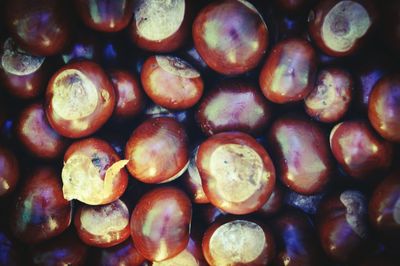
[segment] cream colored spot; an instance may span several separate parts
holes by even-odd
[[[0,176],[0,188],[1,186],[2,190],[6,190],[5,191],[9,189],[10,187],[6,179]]]
[[[325,73],[325,78],[323,79],[323,83],[318,85],[316,89],[315,89],[307,96],[305,100],[305,104],[309,107],[313,109],[319,109],[317,110],[323,109],[328,107],[334,103],[336,99],[336,88],[331,84],[334,84],[334,77],[329,73]]]
[[[199,263],[193,255],[186,249],[180,253],[174,257],[173,257],[169,259],[158,262],[153,262],[152,266],[199,266]]]
[[[367,214],[366,201],[365,197],[358,191],[353,191],[349,190],[344,192],[340,196],[340,200],[346,208],[346,220],[349,225],[353,230],[359,237],[364,238],[367,236],[367,227],[365,219]]]
[[[186,78],[196,78],[200,76],[200,73],[190,65],[190,64],[183,60],[177,57],[169,56],[156,56],[156,60],[160,67],[167,72],[172,74],[178,76]]]

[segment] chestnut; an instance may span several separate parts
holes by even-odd
[[[75,0],[74,2],[77,11],[85,25],[92,29],[99,31],[106,32],[118,32],[127,27],[132,17],[133,4],[133,0],[115,0],[111,1],[107,0]]]
[[[44,159],[54,159],[60,157],[65,151],[67,147],[67,140],[56,132],[53,129],[48,123],[44,109],[41,103],[33,103],[22,110],[15,128],[18,138],[27,150],[35,156]]]
[[[367,122],[361,121],[345,121],[336,125],[332,130],[330,136],[330,144],[332,152],[338,163],[342,166],[346,173],[353,177],[361,179],[372,176],[383,170],[387,170],[391,166],[393,150],[392,145],[378,136],[369,125]]]
[[[120,200],[117,200],[108,204],[99,206],[93,206],[83,205],[78,208],[74,218],[74,224],[79,238],[86,244],[90,246],[102,247],[104,248],[114,246],[124,241],[130,236],[129,221],[129,211],[124,202]]]
[[[141,81],[145,92],[153,102],[168,109],[186,109],[195,105],[201,98],[203,91],[204,84],[199,72],[188,63],[178,57],[158,55],[156,56],[151,56],[145,61],[141,71]]]
[[[190,32],[190,18],[191,14],[189,5],[191,1],[181,0],[164,1],[152,0],[136,0],[134,4],[133,18],[129,30],[130,35],[134,43],[139,47],[143,49],[155,52],[170,52],[175,50],[184,45]]]
[[[112,247],[105,249],[101,249],[99,254],[97,258],[97,262],[96,265],[101,266],[124,265],[137,266],[141,266],[145,262],[145,258],[141,255],[135,247],[131,238],[130,238],[122,243]]]
[[[17,159],[13,151],[3,146],[0,146],[0,198],[8,195],[13,192],[16,186],[19,179],[19,164]]]
[[[350,103],[352,98],[353,82],[352,78],[348,72],[338,68],[326,68],[319,72],[315,87],[308,96],[304,100],[306,112],[312,117],[319,121],[327,123],[331,123],[339,121],[343,117],[350,107]]]
[[[78,138],[87,136],[95,132],[106,123],[111,116],[115,105],[115,93],[111,82],[101,67],[94,62],[83,60],[85,61],[74,62],[66,65],[57,71],[52,77],[48,84],[46,95],[46,104],[45,108],[47,117],[51,125],[60,135],[71,138]]]
[[[133,211],[130,224],[132,238],[135,245],[139,252],[147,259],[151,261],[162,261],[175,256],[185,249],[189,240],[189,233],[191,220],[192,210],[190,199],[183,192],[176,188],[172,187],[159,187],[145,194],[139,201]]]
[[[269,132],[269,140],[275,152],[275,158],[282,183],[297,193],[309,195],[320,192],[324,189],[331,178],[334,169],[329,150],[329,145],[324,133],[318,125],[305,119],[287,116],[282,116],[276,120],[272,125]]]
[[[302,100],[310,93],[314,85],[317,65],[317,61],[316,54],[313,47],[305,40],[295,38],[291,38],[280,42],[273,48],[271,53],[267,59],[261,70],[259,78],[259,83],[263,93],[267,99],[273,102],[281,104]]]
[[[48,56],[57,54],[63,50],[70,40],[72,33],[72,29],[71,18],[68,5],[68,1],[38,0],[27,1],[23,0],[9,0],[5,2],[4,11],[6,25],[8,30],[17,43],[25,50],[35,55]]]
[[[268,265],[273,259],[275,255],[275,243],[271,231],[264,225],[258,222],[244,219],[233,219],[229,221],[217,221],[208,228],[204,234],[202,243],[203,253],[208,263],[212,266],[217,266],[240,265],[246,266],[251,265]]]
[[[368,108],[368,117],[375,130],[384,138],[390,141],[400,143],[400,122],[398,118],[400,114],[400,74],[386,75],[376,83],[371,93]]]
[[[204,134],[210,136],[214,134],[226,131],[240,131],[255,135],[259,134],[267,125],[271,116],[271,108],[258,88],[250,83],[232,80],[222,82],[213,88],[202,100],[197,111],[196,116],[198,122]]]
[[[64,156],[64,165],[62,171],[63,193],[65,199],[69,200],[76,199],[84,203],[91,205],[98,205],[110,203],[118,199],[126,190],[128,182],[128,174],[124,168],[128,160],[120,160],[120,158],[110,144],[98,138],[88,138],[73,143],[67,150]]]
[[[196,162],[202,181],[203,188],[207,197],[213,205],[228,213],[237,214],[247,214],[255,211],[262,207],[268,199],[272,192],[275,185],[275,169],[267,152],[252,136],[239,132],[228,132],[226,133],[219,133],[210,137],[200,145],[196,158]]]
[[[371,0],[322,0],[310,11],[308,19],[309,28],[309,32],[316,45],[325,53],[331,56],[343,56],[350,55],[357,51],[368,36],[376,22],[377,16],[375,8]]]
[[[268,45],[268,29],[261,15],[251,3],[245,0],[235,0],[233,1],[226,0],[213,2],[204,7],[197,15],[193,24],[192,31],[194,44],[197,51],[210,68],[224,75],[235,75],[242,74],[256,67],[262,58]]]
[[[71,203],[64,199],[63,195],[61,182],[58,174],[54,169],[46,167],[40,167],[35,170],[28,176],[17,195],[15,199],[9,220],[12,233],[16,237],[21,241],[30,244],[35,244],[59,235],[68,228],[71,222],[72,210]]]
[[[187,143],[187,136],[182,125],[173,118],[165,117],[159,117],[146,120],[135,129],[127,142],[125,150],[125,157],[128,161],[127,168],[133,177],[144,183],[160,183],[172,181],[180,176],[186,169],[189,163],[189,159]]]

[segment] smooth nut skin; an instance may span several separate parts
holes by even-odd
[[[316,6],[310,11],[308,19],[309,32],[314,42],[325,54],[337,57],[351,55],[360,48],[365,41],[374,26],[376,22],[377,16],[373,3],[369,0],[324,0],[318,2]]]
[[[316,54],[313,47],[305,40],[293,38],[295,39],[289,39],[279,42],[272,50],[261,70],[259,78],[259,84],[263,93],[267,99],[273,102],[281,104],[302,100],[310,93],[314,86],[317,64]]]
[[[80,61],[67,64],[55,73],[49,81],[46,93],[46,107],[45,105],[46,114],[50,124],[60,135],[71,138],[79,138],[87,136],[95,132],[106,123],[111,116],[116,102],[114,89],[111,82],[103,70],[100,66],[90,61]]]
[[[361,121],[345,121],[335,126],[332,130],[330,136],[330,144],[333,155],[337,161],[350,176],[362,179],[369,176],[380,173],[382,170],[386,170],[390,167],[392,160],[393,149],[391,144],[378,136],[372,129],[367,122]]]
[[[211,3],[202,9],[197,15],[192,28],[192,32],[195,48],[209,67],[218,72],[225,75],[236,75],[244,73],[252,69],[257,66],[265,52],[268,45],[268,29],[262,17],[252,4],[244,0],[236,0],[234,1],[220,1]]]
[[[269,132],[269,140],[274,150],[275,158],[277,165],[277,170],[280,175],[281,181],[288,187],[298,193],[309,195],[320,192],[324,189],[331,178],[334,169],[332,160],[330,154],[328,141],[322,129],[316,123],[300,118],[296,118],[287,116],[278,118],[273,124]]]
[[[239,132],[218,133],[204,141],[199,147],[196,162],[202,181],[203,188],[206,195],[212,204],[217,207],[226,212],[234,214],[247,214],[255,211],[265,204],[272,192],[275,185],[275,168],[271,161],[270,157],[266,150],[253,138],[247,134]]]
[[[58,174],[54,169],[42,167],[35,170],[25,181],[17,195],[9,219],[10,224],[13,235],[23,242],[30,244],[35,244],[59,235],[69,227],[72,217],[72,204],[63,198],[61,181]]]
[[[132,17],[133,4],[133,0],[94,0],[75,0],[74,2],[77,11],[85,25],[95,30],[105,32],[118,32],[127,27]]]
[[[61,157],[67,147],[67,140],[52,129],[48,122],[42,104],[38,103],[33,103],[25,108],[20,115],[15,129],[17,134],[18,138],[27,150],[35,156],[44,159],[53,159]]]
[[[151,261],[161,261],[172,257],[184,250],[188,243],[192,211],[192,208],[190,200],[185,193],[174,187],[159,187],[147,193],[140,199],[132,213],[130,225],[132,238],[135,245],[139,252],[147,259]]]
[[[97,257],[96,265],[103,266],[119,265],[123,265],[140,266],[145,262],[145,258],[140,254],[134,245],[132,239],[130,238],[120,244],[106,249],[102,249],[99,251],[100,253]]]
[[[20,253],[20,249],[17,243],[7,232],[2,229],[0,229],[0,248],[1,252],[0,261],[0,265],[15,266],[23,265],[21,263]]]
[[[228,131],[241,131],[246,133],[255,135],[261,132],[267,125],[271,116],[271,107],[260,92],[258,88],[251,84],[246,82],[230,80],[222,82],[207,93],[200,103],[196,116],[198,122],[202,130],[206,135],[210,136],[217,133]]]
[[[36,0],[32,1],[18,0],[8,0],[4,7],[6,11],[4,14],[7,28],[10,33],[17,43],[25,50],[35,55],[49,56],[57,54],[63,50],[70,40],[72,33],[71,17],[67,3],[69,1]]]
[[[0,145],[0,198],[10,194],[15,188],[19,179],[19,164],[14,152],[7,148]]]
[[[171,181],[175,179],[181,175],[188,165],[189,157],[187,143],[187,136],[182,125],[173,118],[166,117],[150,118],[144,122],[134,130],[127,143],[125,149],[125,158],[129,161],[127,168],[133,177],[144,183],[161,183]]]
[[[203,254],[210,266],[247,266],[252,265],[256,266],[267,265],[272,261],[275,255],[275,241],[269,228],[259,222],[243,219],[226,218],[217,221],[208,228],[204,234],[202,244]]]
[[[202,78],[199,72],[188,63],[180,58],[172,56],[165,56],[160,55],[156,56],[151,56],[144,62],[141,73],[141,81],[145,92],[153,102],[168,109],[177,110],[190,108],[196,104],[200,99],[203,93],[204,86]]]
[[[398,118],[400,115],[400,74],[394,74],[396,75],[386,76],[379,80],[377,84],[374,87],[371,94],[368,107],[368,117],[375,130],[384,138],[393,142],[400,143],[400,121]]]

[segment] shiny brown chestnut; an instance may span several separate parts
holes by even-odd
[[[172,181],[181,175],[186,169],[189,162],[188,146],[187,136],[182,125],[173,118],[165,117],[158,117],[146,120],[134,130],[126,145],[125,152],[125,157],[128,161],[127,168],[133,177],[144,183],[160,183]]]
[[[383,170],[387,170],[390,166],[392,161],[393,148],[391,144],[378,136],[369,125],[367,122],[361,121],[345,121],[338,124],[332,129],[330,136],[330,145],[333,154],[338,163],[342,166],[346,173],[353,177],[362,179],[378,173]]]
[[[88,0],[75,0],[74,2],[77,11],[84,24],[90,28],[98,31],[107,32],[117,32],[122,30],[127,27],[132,17],[133,4],[133,0]]]
[[[62,265],[79,266],[83,266],[87,264],[85,264],[88,253],[88,247],[82,243],[76,235],[74,231],[68,230],[59,236],[55,238],[37,245],[32,246],[30,251],[31,255],[31,260],[32,266],[43,266]]]
[[[317,226],[319,234],[320,242],[326,254],[333,260],[347,263],[359,259],[368,249],[370,242],[369,235],[367,202],[365,196],[360,192],[356,190],[346,190],[327,197],[321,202],[317,212]]]
[[[140,199],[132,213],[130,225],[132,238],[135,245],[139,252],[147,259],[151,261],[161,261],[175,256],[185,249],[188,243],[192,211],[190,199],[181,191],[174,187],[159,187],[148,192]]]
[[[115,118],[120,119],[125,119],[134,117],[141,113],[144,107],[145,103],[144,94],[141,87],[140,83],[136,76],[127,71],[123,70],[114,70],[109,73],[112,83],[115,89],[116,97],[116,105],[113,114]]]
[[[259,222],[242,219],[233,219],[229,221],[217,221],[208,228],[204,234],[202,244],[203,253],[208,263],[212,266],[218,266],[241,265],[245,266],[254,265],[268,265],[273,259],[275,255],[275,242],[269,228]]]
[[[247,82],[244,82],[231,80],[222,82],[212,89],[202,100],[197,111],[196,116],[198,122],[202,130],[206,135],[210,136],[214,134],[226,131],[240,131],[254,135],[258,134],[267,126],[271,116],[271,107],[265,99],[259,89],[255,86]]]
[[[321,122],[330,123],[339,121],[349,109],[352,98],[353,82],[351,75],[346,71],[339,68],[326,68],[319,72],[315,86],[311,92],[304,100],[306,112],[312,117]]]
[[[322,0],[310,11],[308,19],[309,27],[309,32],[316,45],[325,53],[331,56],[344,56],[352,54],[364,43],[376,22],[377,16],[375,8],[370,0]]]
[[[8,0],[4,7],[7,12],[4,12],[6,25],[16,42],[25,50],[36,55],[48,56],[56,54],[63,50],[70,40],[72,33],[71,16],[68,5],[68,1],[36,0],[31,1],[19,0]]]
[[[191,14],[189,5],[191,1],[181,0],[164,1],[152,0],[139,0],[134,2],[133,18],[129,30],[131,38],[136,45],[143,49],[155,52],[171,52],[181,47],[185,43],[190,31],[190,18]]]
[[[273,102],[281,104],[301,100],[305,98],[311,91],[314,86],[317,64],[316,54],[313,47],[306,41],[301,39],[292,38],[282,41],[275,46],[266,61],[260,73],[259,82],[262,91],[266,98]]]
[[[244,73],[256,67],[260,61],[264,54],[268,45],[268,29],[261,15],[251,3],[245,0],[239,0],[229,1],[224,0],[211,3],[202,9],[197,15],[192,28],[192,32],[195,48],[209,67],[222,74],[229,75],[235,75]]]
[[[400,143],[400,120],[398,119],[400,115],[400,74],[394,74],[389,76],[385,76],[377,82],[377,83],[373,88],[370,98],[368,108],[368,116],[371,123],[375,130],[384,138],[390,141]]]
[[[281,181],[288,187],[297,193],[306,194],[314,194],[323,190],[331,178],[334,169],[332,160],[330,156],[329,145],[324,133],[318,125],[311,121],[305,119],[286,116],[278,118],[272,125],[269,132],[269,140],[274,150],[277,164],[277,169],[280,174]]]
[[[144,90],[151,100],[157,104],[168,109],[186,109],[195,105],[200,99],[202,95],[204,86],[202,78],[199,72],[188,63],[178,57],[172,56],[157,55],[149,57],[144,63],[141,73],[141,80]]]
[[[126,240],[130,236],[129,219],[129,211],[124,202],[119,199],[106,205],[94,206],[82,205],[77,210],[74,217],[74,224],[79,238],[86,244],[90,246],[100,247],[104,248],[114,246]]]
[[[57,171],[51,168],[42,167],[35,170],[32,174],[28,176],[17,195],[9,219],[11,230],[14,236],[25,243],[35,244],[59,235],[69,227],[72,217],[72,204],[64,199],[63,195],[61,182]]]
[[[33,103],[22,110],[15,128],[15,130],[19,140],[30,153],[37,157],[44,159],[55,159],[60,157],[65,151],[67,147],[67,140],[56,132],[53,129],[48,122],[43,107],[41,103]]]
[[[7,38],[0,49],[1,58],[0,71],[0,81],[5,90],[12,95],[22,99],[29,99],[34,98],[41,94],[45,89],[47,78],[46,58],[42,56],[35,56],[30,54],[18,47],[18,46],[12,38]]]
[[[97,258],[96,265],[101,266],[123,265],[136,266],[141,266],[145,262],[145,258],[141,255],[135,247],[131,238],[130,238],[120,244],[106,249],[101,249],[98,257]]]
[[[126,190],[128,182],[128,174],[124,168],[128,160],[120,160],[120,158],[110,144],[98,138],[89,138],[74,142],[67,150],[64,156],[64,165],[62,171],[63,193],[65,199],[69,200],[76,199],[84,203],[91,205],[98,205],[110,203],[118,199]]]
[[[196,163],[201,177],[204,191],[211,203],[215,206],[226,212],[234,214],[247,214],[255,211],[265,204],[272,192],[275,185],[275,168],[266,150],[253,138],[249,135],[239,132],[218,133],[200,144],[196,159]]]
[[[0,146],[0,198],[10,194],[10,193],[14,191],[20,176],[19,164],[17,159],[13,151],[5,147]]]
[[[49,81],[46,93],[46,104],[45,108],[47,117],[51,126],[61,135],[71,138],[78,138],[90,135],[102,127],[111,116],[115,105],[115,93],[111,82],[101,67],[95,63],[88,61],[78,61],[66,65],[56,72]]]

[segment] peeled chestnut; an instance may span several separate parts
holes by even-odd
[[[10,194],[15,188],[19,179],[19,164],[15,155],[14,152],[7,148],[0,145],[0,198]]]
[[[275,185],[275,169],[267,152],[255,139],[245,133],[237,132],[229,132],[214,135],[200,144],[196,158],[196,162],[202,181],[203,188],[207,197],[213,205],[228,213],[237,214],[247,214],[255,211],[265,204],[272,192]]]
[[[132,238],[135,245],[139,252],[147,259],[151,261],[161,261],[175,256],[185,249],[188,243],[192,211],[190,199],[183,192],[176,188],[172,187],[161,187],[152,190],[144,195],[139,201],[133,211],[130,224]]]
[[[210,3],[199,12],[193,24],[192,32],[194,44],[197,51],[210,68],[222,74],[229,75],[235,75],[244,73],[256,67],[264,54],[268,45],[268,29],[261,15],[251,3],[245,0],[233,0],[235,1],[224,0]]]

